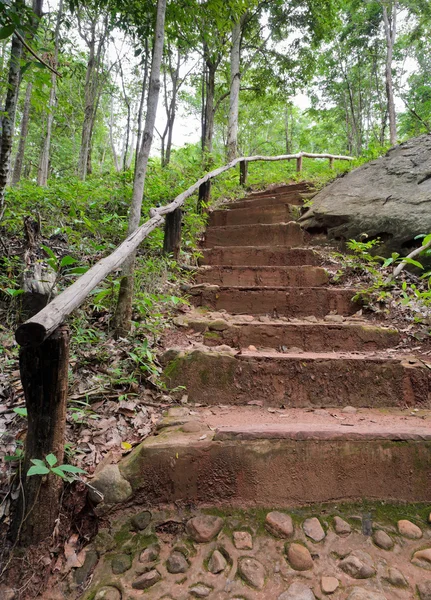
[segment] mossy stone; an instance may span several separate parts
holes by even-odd
[[[114,556],[111,562],[112,572],[115,574],[121,574],[125,572],[131,568],[132,564],[132,559],[131,555],[127,554],[119,554]]]

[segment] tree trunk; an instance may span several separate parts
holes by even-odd
[[[30,81],[27,85],[25,98],[21,122],[20,135],[17,153],[15,159],[14,168],[12,178],[12,185],[15,185],[19,183],[21,178],[24,159],[25,148],[28,130],[31,105],[32,83]]]
[[[160,88],[160,75],[164,41],[164,26],[167,0],[158,0],[154,43],[148,94],[146,119],[142,138],[142,142],[137,160],[131,207],[129,215],[128,230],[129,235],[135,231],[139,226],[145,181],[149,157],[152,143],[159,96]],[[135,254],[132,254],[125,263],[122,270],[122,278],[115,319],[115,336],[125,336],[130,330],[131,324],[133,293],[133,277]]]
[[[227,136],[227,158],[228,162],[232,161],[237,156],[238,142],[238,127],[239,105],[240,79],[241,75],[240,70],[241,36],[243,23],[245,16],[244,14],[239,21],[234,25],[232,33],[232,41],[230,61],[230,91],[229,112]]]
[[[392,68],[393,52],[396,36],[396,22],[398,2],[393,0],[391,16],[389,17],[386,4],[382,3],[383,13],[383,17],[385,32],[387,50],[385,70],[386,88],[389,123],[390,142],[392,146],[396,145],[397,141],[396,114],[394,96],[392,74]]]
[[[119,161],[115,146],[113,132],[113,124],[114,120],[113,113],[114,109],[113,108],[113,96],[111,96],[111,107],[110,111],[109,132],[111,149],[113,157],[114,162],[114,166],[117,173],[120,172],[121,169]]]
[[[45,136],[43,140],[38,171],[37,184],[41,186],[47,186],[50,158],[50,148],[55,105],[56,105],[56,99],[57,77],[55,73],[51,73],[51,85],[50,96],[48,105],[46,129]],[[59,38],[61,22],[63,10],[63,0],[59,1],[56,25],[54,39],[54,65],[57,66],[59,46]]]
[[[206,73],[205,96],[204,119],[204,136],[202,145],[204,153],[209,154],[212,152],[213,146],[214,122],[214,111],[215,89],[215,74],[218,66],[207,57],[206,64],[207,68]]]
[[[136,140],[135,161],[135,177],[136,175],[138,158],[141,144],[142,132],[142,122],[143,110],[147,85],[148,73],[148,56],[149,52],[148,41],[146,38],[145,43],[145,50],[144,69],[142,85],[140,97],[138,114],[137,121],[137,136]]]

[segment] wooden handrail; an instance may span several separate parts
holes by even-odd
[[[258,155],[254,156],[237,158],[229,163],[206,174],[166,206],[150,209],[150,219],[129,236],[108,256],[99,261],[38,313],[17,328],[15,335],[16,341],[22,346],[37,346],[45,340],[63,323],[64,319],[83,303],[90,293],[113,271],[117,269],[122,265],[129,255],[133,253],[150,233],[164,221],[164,216],[177,210],[184,204],[185,200],[194,194],[205,184],[214,178],[241,163],[241,183],[245,184],[247,163],[259,161],[276,161],[296,159],[298,164],[302,166],[302,157],[322,159],[329,159],[331,165],[334,160],[355,160],[349,156],[301,152],[296,154],[275,156],[271,157]]]

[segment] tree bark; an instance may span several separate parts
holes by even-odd
[[[232,32],[232,42],[230,60],[230,90],[229,111],[227,137],[227,158],[228,162],[236,158],[238,150],[238,128],[239,106],[240,78],[241,78],[240,67],[241,42],[242,28],[245,17],[244,14],[234,26]]]
[[[51,73],[51,85],[50,96],[48,106],[46,128],[45,135],[43,140],[38,171],[37,184],[40,186],[47,186],[50,158],[50,150],[52,130],[54,116],[54,112],[56,101],[57,77],[55,73]],[[58,62],[59,42],[59,38],[61,22],[63,10],[63,0],[59,1],[56,25],[54,37],[54,57],[53,55],[54,66],[56,67]]]
[[[167,255],[172,254],[174,259],[178,261],[181,245],[181,228],[182,212],[181,208],[178,208],[174,211],[166,215],[165,224],[164,236],[163,253]]]
[[[131,205],[128,224],[128,234],[133,233],[139,226],[146,175],[153,136],[160,89],[160,75],[164,41],[164,26],[167,0],[158,0],[153,52],[147,104],[147,111],[141,146],[137,160]],[[136,253],[133,253],[124,264],[122,271],[121,289],[118,300],[115,318],[115,336],[125,336],[130,330],[131,324],[133,293],[133,274]]]
[[[30,81],[27,85],[25,98],[21,122],[20,135],[17,152],[15,159],[14,168],[12,178],[12,185],[15,185],[19,183],[21,178],[24,159],[26,141],[28,132],[29,121],[31,105],[32,84]]]
[[[388,15],[387,7],[385,3],[382,4],[383,12],[383,17],[387,50],[385,70],[386,88],[389,123],[390,142],[393,147],[397,142],[396,114],[395,107],[392,74],[392,70],[393,50],[396,38],[397,12],[398,4],[397,0],[394,0],[391,6],[391,16]]]

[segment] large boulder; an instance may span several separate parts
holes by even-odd
[[[378,248],[378,254],[389,254],[395,251],[403,255],[420,245],[420,241],[413,239],[419,234],[427,234],[431,232],[431,135],[426,134],[410,140],[391,149],[385,156],[367,163],[333,182],[320,191],[314,198],[313,206],[300,219],[302,226],[311,232],[327,232],[329,240],[341,241],[360,238],[361,234],[367,234],[370,239],[380,237],[384,245]]]

